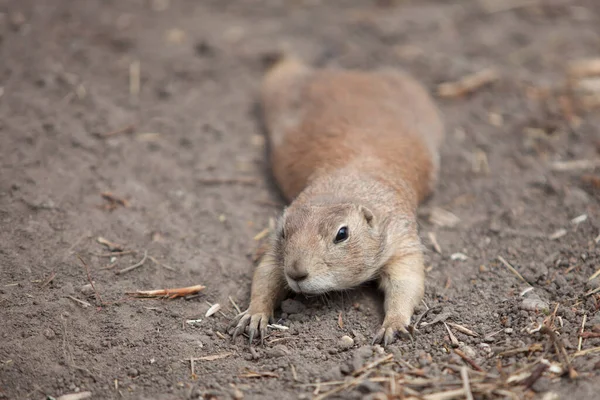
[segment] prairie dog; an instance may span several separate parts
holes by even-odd
[[[373,339],[374,343],[390,344],[399,335],[405,336],[415,307],[424,295],[423,248],[417,232],[416,209],[420,202],[430,195],[435,185],[439,167],[439,149],[445,134],[440,114],[426,90],[415,80],[401,71],[386,69],[371,72],[354,70],[312,68],[297,59],[288,57],[281,60],[268,71],[262,83],[261,98],[270,149],[273,175],[284,196],[290,203],[279,219],[266,251],[254,273],[249,308],[232,320],[233,338],[247,329],[251,342],[259,334],[263,338],[274,311],[289,290],[310,295],[351,288],[371,280],[377,280],[385,296],[385,319]]]

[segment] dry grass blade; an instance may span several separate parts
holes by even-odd
[[[522,353],[531,353],[541,351],[543,350],[543,345],[539,343],[536,343],[526,347],[522,347],[514,349],[504,351],[498,354],[498,357],[508,357],[516,355]]]
[[[458,349],[454,349],[454,352],[460,357],[474,369],[477,371],[481,372],[485,372],[477,363],[468,357],[465,353]]]
[[[262,231],[255,235],[253,239],[256,241],[258,241],[262,239],[267,236],[270,232],[270,230],[268,227],[262,230]]]
[[[228,298],[231,303],[239,315],[241,313],[241,309],[238,306],[234,300],[230,295]]]
[[[509,263],[501,256],[500,255],[496,257],[500,262],[516,276],[522,281],[528,285],[531,286],[519,272]]]
[[[553,162],[550,166],[553,171],[563,172],[578,170],[585,170],[594,169],[600,167],[600,159],[583,159],[579,160],[561,161]]]
[[[424,395],[423,394],[422,399],[427,400],[446,400],[457,399],[465,396],[465,391],[464,387],[459,389],[456,389],[435,393]]]
[[[599,276],[600,276],[600,269],[598,269],[595,273],[588,278],[588,281],[592,281],[593,280]]]
[[[135,264],[120,270],[115,273],[118,275],[129,272],[144,265],[144,264],[148,257],[147,251],[145,251],[142,260]]]
[[[121,245],[117,243],[111,241],[103,237],[97,237],[97,242],[107,247],[109,251],[124,251],[124,246]]]
[[[55,278],[56,277],[56,273],[55,271],[51,273],[50,277],[45,280],[40,286],[40,289],[42,289],[49,285]]]
[[[144,291],[126,292],[127,295],[138,298],[167,298],[172,299],[189,295],[195,294],[203,290],[206,287],[202,285],[197,285],[193,286],[179,288],[167,289],[152,290]]]
[[[564,370],[568,370],[570,379],[576,379],[578,375],[572,365],[562,341],[557,338],[554,330],[549,327],[545,325],[541,328],[540,332],[549,336],[550,340],[554,347],[557,355],[561,361],[563,365]]]
[[[437,225],[441,227],[454,227],[460,223],[460,218],[451,212],[438,207],[435,207],[430,210],[429,219],[432,224]]]
[[[479,334],[465,327],[455,323],[449,322],[446,324],[452,327],[458,331],[469,336],[475,337],[479,337]]]
[[[394,356],[392,355],[394,354],[390,354],[386,356],[376,360],[364,366],[358,370],[353,373],[353,376],[357,376],[381,364],[391,361]]]
[[[367,371],[359,376],[344,383],[336,388],[330,390],[315,397],[313,400],[322,400],[332,395],[340,392],[346,389],[358,384],[362,381],[369,375],[371,371]]]
[[[587,314],[584,314],[582,321],[582,324],[579,333],[578,346],[577,350],[580,351],[581,351],[582,346],[583,342],[583,338],[585,327],[586,322],[587,318]]]
[[[67,297],[78,304],[84,308],[92,307],[91,306],[91,304],[89,302],[78,299],[70,295],[67,296]]]
[[[579,351],[573,354],[572,354],[571,358],[575,358],[591,354],[600,353],[600,346],[598,347],[596,347]]]
[[[445,98],[449,98],[462,97],[498,80],[499,76],[498,72],[492,68],[488,68],[466,76],[454,82],[448,82],[440,84],[437,91],[439,96]]]
[[[473,400],[473,397],[469,380],[468,370],[467,367],[462,366],[460,373],[463,383],[463,389],[465,393],[466,400]]]
[[[600,286],[587,292],[585,294],[586,297],[594,294],[598,292],[600,292]]]
[[[234,353],[232,352],[226,352],[228,353],[224,353],[206,356],[195,358],[192,359],[195,361],[212,361],[225,358],[230,356]]]
[[[260,378],[264,377],[273,378],[279,378],[279,375],[271,372],[262,372],[247,370],[247,372],[245,373],[240,375],[240,377],[245,378]]]

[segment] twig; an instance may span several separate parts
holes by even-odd
[[[600,346],[598,347],[596,347],[579,351],[573,354],[572,354],[571,358],[574,358],[587,355],[590,354],[600,353]]]
[[[458,349],[454,349],[454,352],[466,362],[474,369],[480,372],[484,372],[483,368],[482,368],[474,361],[468,357],[465,353]]]
[[[247,371],[247,372],[241,375],[240,376],[240,377],[245,378],[259,378],[264,377],[279,378],[279,375],[276,374],[271,372],[259,372],[248,370]]]
[[[105,246],[111,251],[119,251],[119,252],[124,250],[123,246],[114,242],[110,241],[109,240],[102,237],[97,237],[97,242]]]
[[[227,352],[225,353],[217,354],[206,356],[194,358],[190,358],[191,360],[198,361],[212,361],[225,358],[230,356],[234,353],[232,352]]]
[[[499,74],[494,68],[488,68],[463,77],[457,81],[443,83],[438,86],[438,96],[445,98],[449,98],[460,97],[469,94],[486,85],[493,83],[499,79]]]
[[[364,372],[369,370],[383,363],[385,363],[391,360],[394,356],[393,354],[388,354],[388,355],[379,359],[375,360],[372,362],[364,366],[358,370],[353,373],[353,376],[357,376]]]
[[[171,271],[176,271],[176,269],[166,264],[159,262],[155,257],[151,256],[147,257],[153,262],[158,265],[159,265],[164,268]]]
[[[542,351],[543,349],[543,345],[539,343],[536,343],[526,347],[522,347],[514,349],[504,351],[498,354],[498,357],[507,357],[522,353],[532,353],[538,351]]]
[[[267,227],[260,232],[255,235],[253,239],[256,241],[258,241],[262,239],[267,236],[270,232],[270,228]]]
[[[586,297],[594,294],[600,291],[600,286],[587,292],[585,294]]]
[[[56,276],[56,271],[53,271],[48,279],[47,279],[40,285],[40,289],[42,289],[49,285],[54,279]]]
[[[206,287],[202,285],[196,285],[194,286],[179,288],[165,289],[142,291],[126,292],[126,296],[127,295],[138,298],[165,298],[172,299],[198,293]]]
[[[471,390],[469,379],[468,370],[466,366],[463,366],[460,372],[463,383],[463,389],[465,393],[466,400],[473,400],[473,396]]]
[[[84,308],[92,307],[91,306],[91,304],[87,302],[76,298],[70,295],[67,296],[67,297],[80,305]]]
[[[600,276],[600,269],[598,269],[588,280],[588,281],[592,281],[593,280],[599,276]],[[597,240],[596,242],[598,242]]]
[[[556,336],[555,332],[550,328],[545,325],[541,328],[540,332],[549,336],[550,340],[554,347],[557,355],[563,364],[563,368],[569,370],[569,377],[574,380],[578,375],[574,368],[573,368],[563,344]]]
[[[507,268],[522,281],[528,285],[531,286],[519,272],[509,263],[501,256],[499,255],[498,254],[497,259]]]
[[[591,159],[593,160],[585,159],[580,160],[560,161],[552,163],[550,166],[552,170],[557,171],[563,172],[567,171],[580,170],[594,169],[600,167],[600,159]]]
[[[129,207],[129,202],[125,199],[118,196],[110,192],[102,192],[101,194],[102,198],[103,198],[112,204],[119,205],[125,207]]]
[[[102,134],[98,135],[102,138],[106,138],[121,134],[127,133],[131,133],[133,132],[135,128],[133,124],[130,124],[116,130],[112,131]]]
[[[241,312],[240,308],[238,306],[231,296],[229,296],[229,300],[233,306],[236,310],[239,315]]]
[[[145,262],[148,257],[147,254],[147,249],[144,253],[144,258],[143,256],[142,260],[135,264],[120,270],[115,273],[118,275],[122,274],[128,272],[129,272],[139,267],[143,266]]]
[[[582,323],[581,328],[579,333],[578,348],[577,347],[578,352],[581,351],[582,346],[583,342],[583,336],[585,328],[585,326],[587,318],[587,314],[584,314],[582,321]]]
[[[479,334],[465,327],[455,323],[449,322],[447,322],[448,325],[454,328],[460,332],[469,336],[475,337],[479,337]]]
[[[464,388],[460,388],[462,389],[457,389],[440,392],[426,395],[423,396],[422,399],[427,400],[449,400],[461,397],[461,396],[465,396],[465,392]]]
[[[581,335],[581,337],[585,339],[592,338],[600,338],[600,332],[583,332]]]
[[[89,268],[86,262],[82,259],[80,255],[76,255],[83,265],[86,271],[88,281],[90,284],[95,294],[96,298],[97,301],[101,304],[105,304],[103,300],[100,295],[96,289],[92,279],[91,276]]]
[[[293,380],[297,382],[298,380],[298,378],[296,370],[294,365],[292,364],[290,364],[290,368],[292,373],[293,379]]]
[[[321,394],[321,395],[315,397],[313,400],[322,400],[334,394],[342,391],[350,387],[359,383],[367,376],[372,372],[367,370],[364,374],[349,381],[348,381],[340,386],[329,391]]]

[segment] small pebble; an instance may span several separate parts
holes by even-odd
[[[344,335],[338,340],[337,347],[343,350],[345,350],[349,349],[354,346],[354,340],[350,337],[346,335]]]
[[[80,288],[80,292],[86,296],[90,296],[94,294],[94,291],[92,285],[88,283],[89,284],[84,285]]]
[[[48,328],[44,330],[44,336],[49,340],[50,340],[54,339],[56,335],[54,331],[50,328]]]

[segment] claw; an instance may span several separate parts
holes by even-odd
[[[232,340],[235,340],[238,335],[244,332],[244,331],[248,324],[250,320],[250,315],[246,314],[242,315],[238,322],[234,332],[233,331],[233,336]]]
[[[242,317],[244,317],[247,313],[248,312],[247,310],[243,312],[236,315],[228,325],[226,329],[227,329],[228,332],[235,326],[238,324]]]
[[[384,336],[385,332],[385,328],[381,328],[375,336],[373,337],[372,344],[373,345],[380,343]]]
[[[403,327],[399,329],[390,326],[386,327],[385,326],[381,328],[373,338],[372,345],[381,344],[385,347],[391,344],[399,337],[404,340],[411,339],[409,340],[413,341],[412,335]]]
[[[252,344],[254,337],[256,331],[254,329],[250,328],[249,331],[249,345],[252,346]]]
[[[264,318],[263,318],[260,323],[260,332],[261,346],[264,346],[264,340],[267,334],[267,328],[269,321],[268,319]]]

